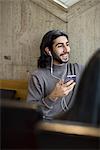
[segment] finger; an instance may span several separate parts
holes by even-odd
[[[71,80],[67,82],[66,81],[65,86],[68,86],[72,84],[73,83],[75,83],[74,80]]]
[[[66,87],[69,89],[73,88],[74,87],[76,83],[74,82],[68,86]]]
[[[66,96],[72,91],[74,87],[71,87],[71,88],[64,91],[64,95],[66,95]]]
[[[65,91],[69,91],[70,90],[71,91],[74,87],[76,83],[75,82],[65,88]]]

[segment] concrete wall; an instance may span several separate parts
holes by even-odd
[[[67,16],[68,24],[68,31],[70,40],[71,50],[71,61],[74,62],[78,62],[82,64],[88,63],[87,62],[93,53],[95,52],[98,47],[100,47],[100,0],[81,0],[80,2],[73,6],[69,8]]]
[[[49,30],[54,29],[62,29],[66,32],[66,12],[46,0],[0,0],[0,79],[27,79],[28,77],[29,72],[36,68],[37,63],[37,59],[39,55],[39,47],[42,36]]]
[[[53,29],[61,29],[68,32],[70,41],[71,51],[71,62],[78,62],[82,64],[85,64],[89,58],[98,47],[100,47],[100,0],[82,0],[68,9],[68,12],[54,4],[49,0],[0,0],[0,79],[27,79],[29,73],[36,68],[37,63],[37,59],[39,55],[39,47],[42,37],[48,30]]]

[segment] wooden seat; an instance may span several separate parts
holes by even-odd
[[[26,100],[28,87],[28,81],[26,80],[0,80],[0,89],[3,90],[13,90],[14,91],[15,89],[16,93],[15,98],[18,99],[22,100]]]
[[[39,123],[38,127],[38,141],[39,149],[58,149],[58,150],[61,149],[67,150],[80,149],[85,150],[83,149],[94,150],[99,149],[100,143],[100,129],[98,128],[87,126],[80,125],[76,124],[62,122],[57,122],[51,121],[53,122],[49,122],[43,121],[45,122]]]

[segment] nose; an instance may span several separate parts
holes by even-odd
[[[66,45],[64,45],[63,50],[65,52],[70,52],[70,47]]]

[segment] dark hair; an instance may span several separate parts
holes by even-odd
[[[42,41],[40,45],[40,56],[38,60],[38,67],[43,68],[44,68],[50,65],[51,59],[49,55],[46,55],[46,53],[44,51],[47,46],[51,51],[52,49],[53,41],[60,36],[65,36],[68,40],[68,36],[64,31],[56,30],[52,30],[48,32],[43,36]]]
[[[86,66],[84,70],[81,78],[80,81],[77,92],[74,103],[72,107],[69,111],[69,112],[62,114],[61,118],[60,119],[72,121],[76,121],[85,123],[90,124],[94,126],[99,126],[100,124],[100,47],[94,54],[91,58],[90,60]]]

